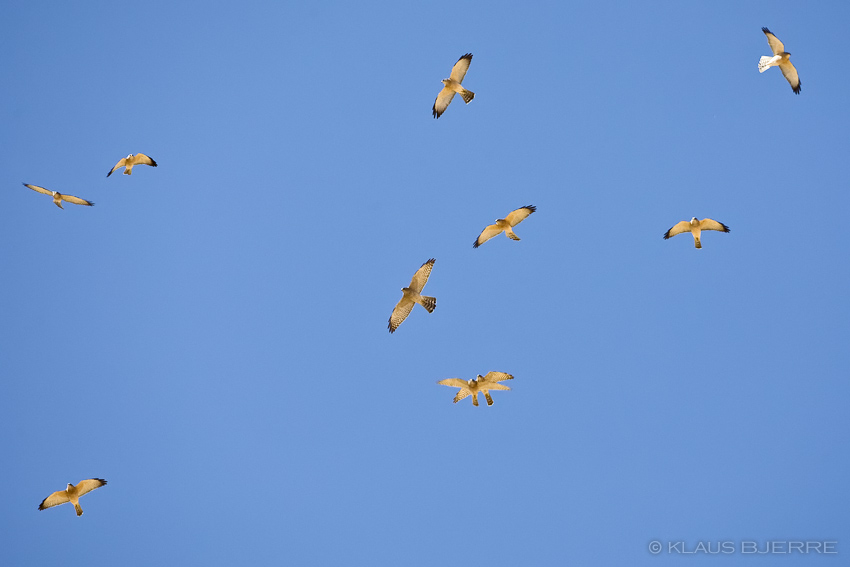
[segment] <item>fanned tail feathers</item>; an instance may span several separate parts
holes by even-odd
[[[422,301],[421,305],[430,313],[433,312],[436,306],[436,298],[428,296],[422,296]]]
[[[460,93],[462,98],[463,98],[464,102],[468,104],[474,97],[475,96],[474,92],[464,89],[462,89],[464,90]]]
[[[770,64],[774,61],[775,57],[766,56],[762,56],[759,61],[758,66],[759,72],[762,73],[766,71],[771,65]]]
[[[83,515],[83,511],[79,503],[75,503],[74,505],[76,512],[77,516],[81,516]]]

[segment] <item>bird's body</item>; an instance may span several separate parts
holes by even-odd
[[[438,381],[437,384],[460,388],[453,401],[455,403],[471,395],[473,405],[478,407],[478,393],[483,393],[487,402],[487,406],[493,406],[493,401],[489,392],[491,390],[511,390],[508,386],[503,385],[498,382],[513,379],[512,375],[500,372],[490,372],[485,376],[478,375],[476,379],[464,380],[457,378],[451,378]]]
[[[53,493],[42,501],[38,508],[40,510],[60,505],[69,502],[73,503],[77,516],[81,516],[84,512],[79,504],[79,498],[91,491],[107,484],[107,480],[96,478],[81,481],[75,486],[69,483],[67,484],[67,488]]]
[[[403,297],[399,301],[393,310],[388,323],[388,328],[390,333],[394,333],[398,327],[407,317],[413,308],[414,304],[418,303],[426,309],[429,313],[433,312],[436,306],[436,298],[421,295],[422,290],[427,282],[435,261],[433,258],[423,264],[414,275],[409,286],[402,288]]]
[[[668,239],[676,235],[688,232],[692,233],[695,243],[695,248],[702,248],[701,241],[701,232],[704,230],[712,230],[730,233],[730,228],[722,223],[706,218],[700,221],[695,216],[689,221],[681,221],[666,231],[663,238]]]
[[[109,172],[106,177],[108,177],[117,169],[121,167],[125,167],[124,174],[131,175],[132,171],[134,165],[148,165],[153,167],[157,167],[157,163],[150,157],[142,153],[138,153],[134,155],[130,154],[126,157],[121,159]]]
[[[432,114],[434,118],[439,118],[445,111],[452,100],[455,94],[459,94],[467,104],[474,98],[475,93],[464,88],[461,84],[467,72],[473,57],[471,53],[467,53],[460,58],[453,67],[449,78],[441,80],[444,86],[438,95],[432,108]]]
[[[513,227],[520,223],[531,214],[536,211],[536,206],[530,205],[514,210],[503,219],[496,219],[495,224],[485,227],[477,239],[473,242],[473,248],[479,247],[480,245],[504,231],[507,237],[513,240],[519,241],[520,239],[513,231]]]
[[[39,186],[23,183],[23,185],[35,191],[43,194],[52,196],[54,204],[61,209],[65,210],[61,203],[64,201],[74,204],[89,206],[93,206],[95,203],[75,196],[62,194],[56,191],[52,191]]]
[[[769,45],[773,53],[773,56],[762,56],[759,61],[758,68],[760,73],[764,72],[769,68],[773,66],[778,66],[795,94],[800,94],[801,88],[801,83],[796,69],[790,61],[790,53],[785,51],[784,44],[773,35],[768,28],[764,27],[761,29],[765,33]]]

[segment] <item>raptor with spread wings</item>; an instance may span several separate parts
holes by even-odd
[[[423,264],[414,275],[409,286],[409,287],[402,288],[403,296],[393,310],[388,323],[389,332],[393,333],[398,327],[407,317],[410,313],[415,303],[422,305],[429,313],[434,311],[436,304],[436,298],[427,296],[420,295],[431,273],[435,260],[432,258]]]
[[[473,56],[470,52],[460,57],[460,58],[453,67],[449,78],[441,80],[444,86],[438,95],[432,108],[432,114],[434,118],[439,118],[445,111],[451,102],[455,94],[460,94],[464,101],[467,105],[474,97],[475,93],[462,87],[461,84],[469,68]]]
[[[694,238],[696,248],[702,248],[700,237],[703,230],[711,230],[729,233],[731,228],[722,223],[706,218],[700,221],[695,216],[689,221],[681,221],[666,231],[663,238],[668,239],[676,235],[687,232],[691,232]]]
[[[503,385],[498,382],[513,379],[512,375],[500,372],[490,372],[485,376],[478,375],[476,379],[464,380],[457,378],[451,378],[438,381],[437,384],[460,388],[453,401],[455,403],[471,395],[473,399],[472,404],[478,407],[478,394],[479,392],[484,394],[488,406],[492,406],[494,403],[490,395],[489,390],[511,390],[508,386]]]
[[[96,478],[81,481],[75,486],[69,483],[66,489],[55,492],[43,500],[37,509],[42,510],[69,502],[73,503],[77,516],[81,516],[84,512],[79,504],[79,498],[89,492],[107,484],[107,480]]]
[[[35,191],[46,195],[50,195],[53,197],[53,201],[59,208],[65,210],[61,203],[65,201],[73,204],[89,206],[93,206],[94,203],[75,196],[62,194],[56,191],[52,191],[39,186],[23,183],[23,185]]]
[[[801,88],[801,83],[796,69],[790,61],[790,53],[785,51],[784,44],[767,28],[763,26],[762,30],[766,36],[769,45],[773,53],[773,56],[762,56],[759,61],[758,68],[760,73],[762,73],[772,66],[778,66],[795,94],[800,94]]]
[[[503,219],[496,219],[495,224],[485,227],[479,236],[473,243],[473,248],[479,247],[480,245],[504,231],[507,237],[513,240],[519,241],[521,239],[513,232],[512,228],[521,222],[531,214],[536,211],[535,205],[530,205],[514,210]]]
[[[134,154],[130,154],[126,157],[119,160],[117,164],[111,169],[107,175],[108,178],[113,172],[121,167],[125,167],[124,174],[131,175],[132,173],[133,166],[141,164],[157,167],[157,163],[150,157],[142,153]]]

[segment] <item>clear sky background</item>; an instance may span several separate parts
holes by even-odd
[[[845,226],[850,200],[850,75],[845,62],[848,2],[591,2],[548,3],[150,2],[144,4],[12,2],[0,20],[1,209],[0,434],[5,491],[0,519],[0,565],[768,565],[840,564],[850,555],[850,380],[850,270]],[[667,553],[668,542],[837,541],[838,555],[765,557],[738,553],[712,557]],[[431,256],[437,260],[425,293],[439,300],[432,315],[418,306],[393,336],[386,321],[416,269]],[[511,392],[494,392],[495,406],[451,402],[457,390],[435,384],[446,377],[473,378],[492,370],[512,373]],[[464,84],[477,95],[469,105],[456,98],[438,121],[430,108],[458,56],[475,54]],[[758,57],[771,53],[760,27],[767,26],[784,42],[802,79],[802,95],[795,96],[777,68],[758,74]],[[37,506],[49,493],[92,476],[110,484],[82,498],[82,519],[68,505],[39,512]],[[485,225],[528,203],[539,210],[517,227],[520,243],[499,236],[475,251],[471,244]],[[724,222],[732,233],[705,232],[701,251],[687,234],[663,241],[667,228],[694,215]],[[21,182],[91,199],[97,206],[59,208]],[[136,166],[132,175],[106,174],[119,158],[141,151],[160,167]],[[647,551],[653,539],[666,546],[659,556]]]

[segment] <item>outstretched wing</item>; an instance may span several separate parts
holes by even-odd
[[[536,206],[530,205],[518,209],[513,211],[505,217],[505,221],[512,227],[515,226],[521,222],[531,214],[536,211]]]
[[[763,26],[762,30],[765,34],[769,45],[775,56],[786,51],[783,44],[768,28],[764,27]]]
[[[138,153],[132,158],[133,165],[142,164],[157,167],[157,163],[153,159],[146,155],[142,153]]]
[[[442,385],[453,387],[462,388],[467,388],[468,384],[467,381],[459,378],[450,378],[448,379],[444,379],[437,382],[437,384]]]
[[[682,233],[691,231],[691,227],[689,221],[681,221],[672,227],[664,234],[663,238],[668,239],[674,236]]]
[[[53,493],[42,501],[42,502],[37,509],[42,510],[62,504],[66,503],[70,501],[65,490],[61,490]]]
[[[127,159],[128,158],[123,158],[108,172],[107,177],[108,177],[117,169],[126,165]]]
[[[460,58],[453,67],[449,78],[461,84],[469,68],[473,56],[471,53],[467,53],[460,57]]]
[[[42,187],[24,183],[25,186],[37,192],[52,196],[53,192]]]
[[[505,380],[510,380],[514,378],[512,375],[505,373],[492,371],[494,372],[489,372],[478,382],[486,382],[491,389],[497,389],[493,387],[494,384],[501,386],[498,382]],[[506,385],[503,387],[507,389]]]
[[[729,227],[722,223],[713,220],[708,218],[704,218],[700,223],[700,230],[711,230],[725,232],[730,232]]]
[[[783,75],[789,83],[792,89],[795,94],[800,94],[801,88],[801,83],[796,69],[790,61],[784,61],[779,64],[780,71],[782,71]]]
[[[83,480],[76,485],[77,495],[81,496],[95,489],[107,484],[107,480],[96,478],[91,479]]]
[[[93,206],[94,203],[86,200],[75,196],[62,194],[61,196],[62,200],[66,201],[70,203],[80,205]]]
[[[495,225],[490,225],[485,228],[473,243],[473,248],[477,248],[485,242],[501,233],[505,229]]]
[[[394,308],[388,322],[388,328],[390,333],[394,333],[401,323],[407,318],[414,306],[414,302],[405,296],[404,295]]]
[[[428,280],[436,259],[431,258],[420,267],[414,275],[411,281],[409,288],[419,293],[421,292]]]
[[[445,86],[438,95],[432,108],[432,114],[434,118],[439,118],[445,111],[456,93],[451,89]]]

